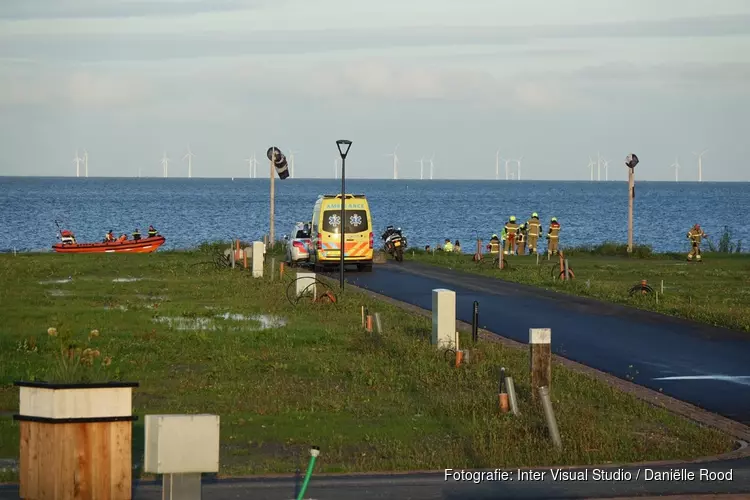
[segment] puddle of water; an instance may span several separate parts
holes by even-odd
[[[122,305],[105,305],[104,308],[106,310],[114,310],[127,311],[128,309],[126,306]]]
[[[142,278],[116,278],[111,281],[113,282],[133,282],[142,280]]]
[[[198,331],[203,330],[214,331],[218,329],[217,325],[214,318],[202,317],[191,318],[185,317],[156,317],[153,321],[167,324],[174,329],[184,331]],[[249,321],[258,323],[258,326],[239,328],[234,328],[236,331],[240,329],[254,331],[276,328],[285,326],[287,322],[284,318],[270,315],[245,315],[228,313],[214,316],[219,319],[238,321]]]
[[[72,278],[70,275],[68,278],[64,279],[53,280],[39,281],[38,283],[43,285],[54,284],[59,284],[68,283],[72,282]]]
[[[51,289],[53,290],[48,290],[47,292],[50,296],[54,296],[59,297],[72,295],[69,291],[56,289]]]

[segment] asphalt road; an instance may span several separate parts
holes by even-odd
[[[388,499],[411,500],[470,500],[515,499],[519,500],[542,499],[552,500],[556,499],[609,498],[631,496],[677,494],[726,494],[750,492],[750,458],[731,461],[668,467],[662,466],[601,469],[612,475],[605,477],[595,477],[591,468],[565,469],[571,471],[589,470],[587,481],[563,481],[554,479],[550,469],[535,469],[546,474],[542,477],[520,479],[516,469],[508,469],[506,478],[485,479],[480,482],[465,480],[458,481],[451,477],[447,480],[445,473],[396,475],[366,475],[327,477],[312,477],[305,498],[315,500],[384,500]],[[248,499],[259,500],[292,500],[296,498],[300,481],[294,478],[258,479],[203,480],[202,498],[213,500]],[[154,482],[134,484],[133,500],[161,500],[161,485]],[[649,475],[649,470],[662,472],[673,470],[693,472],[696,477],[672,480],[656,480],[655,474]],[[712,473],[732,471],[731,479],[701,481],[700,468]],[[17,486],[0,486],[0,499],[18,498]]]
[[[478,301],[480,327],[516,341],[528,343],[529,328],[552,328],[552,351],[567,358],[652,389],[745,424],[750,423],[750,334],[695,323],[646,311],[548,291],[532,287],[412,262],[398,263],[390,261],[386,264],[376,266],[372,273],[347,273],[346,280],[360,287],[430,310],[432,306],[432,289],[445,288],[456,291],[457,319],[471,323],[473,301]]]

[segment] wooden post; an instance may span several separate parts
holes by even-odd
[[[282,279],[283,279],[284,274],[285,270],[285,263],[283,262],[282,261],[279,265],[279,278]]]
[[[246,248],[245,251],[243,253],[243,261],[244,269],[246,269],[247,271],[248,266],[247,257],[247,253]]]
[[[270,162],[270,231],[269,229],[270,234],[269,238],[270,242],[270,245],[273,245],[275,241],[275,174],[275,169],[274,165],[275,157],[275,153],[273,153]]]
[[[551,383],[551,329],[547,328],[533,328],[529,330],[530,360],[531,382],[532,396],[535,400],[538,396],[538,391],[540,387],[550,387]]]
[[[629,189],[628,212],[628,241],[627,252],[632,254],[633,248],[633,217],[634,195],[634,168],[628,168],[628,181]]]
[[[271,281],[274,281],[275,276],[276,260],[277,259],[273,258],[271,260],[271,268],[269,272]]]
[[[137,420],[132,414],[132,389],[138,383],[57,384],[16,382],[20,389],[20,409],[14,419],[19,421],[20,441],[19,467],[20,497],[28,500],[59,499],[72,499],[91,500],[103,498],[114,500],[130,500],[132,496],[132,421]]]

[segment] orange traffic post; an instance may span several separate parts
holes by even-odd
[[[285,268],[285,263],[283,262],[281,262],[279,266],[279,276],[281,280],[284,276]]]
[[[243,252],[243,264],[245,269],[247,270],[248,268],[247,255],[247,251]]]
[[[500,368],[498,398],[499,411],[502,413],[508,413],[509,409],[508,395],[505,388],[505,378],[506,380],[505,368]]]
[[[463,354],[464,354],[462,350],[456,350],[456,355],[455,364],[456,368],[460,367],[463,361]]]
[[[371,315],[367,315],[366,318],[366,329],[368,332],[372,332],[372,317]]]

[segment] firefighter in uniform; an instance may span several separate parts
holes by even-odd
[[[549,230],[546,237],[548,241],[547,249],[548,259],[553,253],[557,254],[559,250],[559,239],[560,225],[558,222],[556,217],[552,217]]]
[[[538,253],[538,247],[537,249],[538,240],[542,232],[542,226],[537,213],[535,211],[531,216],[531,218],[526,222],[527,230],[527,245],[530,253]]]
[[[453,250],[453,245],[450,240],[451,239],[446,239],[444,244],[443,249],[445,252],[452,252]]]
[[[516,238],[516,251],[517,255],[525,255],[526,241],[528,227],[526,223],[524,223],[518,228]]]
[[[687,261],[693,261],[693,256],[697,262],[701,262],[701,258],[700,247],[702,239],[708,236],[708,235],[704,233],[699,224],[695,224],[693,228],[687,233],[687,237],[691,243],[691,249],[687,256]]]
[[[150,225],[148,229],[148,236],[149,238],[157,236],[158,232],[154,227],[153,225]]]
[[[508,255],[514,253],[514,242],[517,230],[519,226],[516,222],[516,216],[511,216],[508,221],[505,225],[503,231],[503,241],[504,239],[503,254]]]
[[[492,234],[492,236],[488,245],[487,244],[487,248],[490,254],[495,255],[499,254],[500,250],[500,240],[497,235],[498,234]]]
[[[138,228],[136,228],[134,232],[132,234],[133,240],[137,241],[141,239],[141,234]]]

